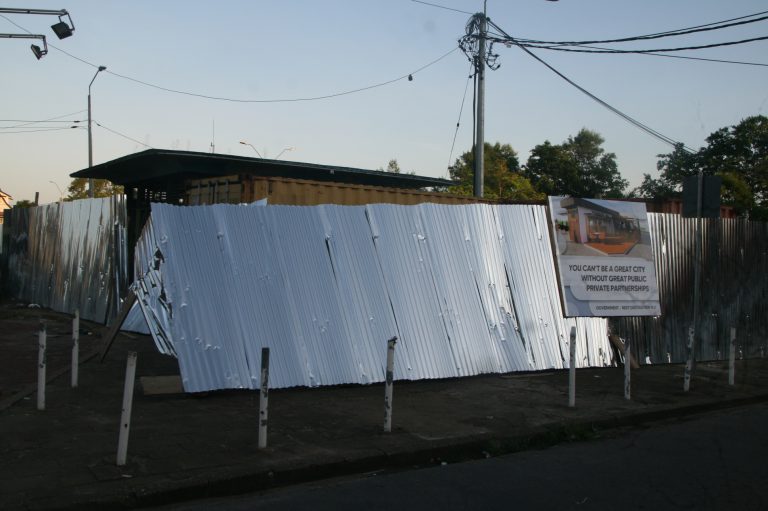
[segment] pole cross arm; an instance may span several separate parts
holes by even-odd
[[[34,34],[12,34],[0,33],[0,38],[19,39],[41,39],[43,42],[43,47],[42,49],[38,46],[34,44],[31,45],[31,49],[33,53],[38,60],[48,53],[47,41],[44,35]]]
[[[61,9],[57,10],[53,9],[34,9],[12,8],[4,8],[0,7],[0,14],[23,14],[46,15],[53,15],[59,17],[59,22],[51,26],[52,29],[59,39],[63,39],[69,37],[73,34],[75,27],[70,14],[66,9]],[[68,23],[62,20],[65,15],[70,23]]]

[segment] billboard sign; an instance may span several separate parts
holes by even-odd
[[[646,211],[645,203],[568,197],[549,197],[552,236],[554,244],[564,313],[566,317],[641,316],[660,316],[658,287]]]

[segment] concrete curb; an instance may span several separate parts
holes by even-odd
[[[368,449],[360,458],[331,460],[320,464],[313,463],[266,470],[262,466],[243,464],[213,469],[199,469],[179,474],[179,478],[166,480],[154,485],[143,484],[132,487],[124,481],[107,482],[82,488],[81,492],[71,496],[68,502],[62,502],[61,496],[50,495],[27,503],[27,509],[52,511],[89,510],[120,510],[163,505],[206,498],[232,496],[326,479],[376,472],[434,465],[443,462],[459,462],[554,446],[561,443],[592,439],[597,431],[609,431],[715,411],[768,402],[768,393],[751,396],[689,405],[645,412],[621,414],[610,417],[556,422],[523,434],[501,437],[490,434],[440,441],[430,446],[413,450],[395,450],[390,452],[380,449]],[[396,432],[392,435],[405,434]]]

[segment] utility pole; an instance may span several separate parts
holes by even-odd
[[[475,141],[474,176],[474,196],[477,198],[482,198],[484,194],[484,123],[485,85],[484,80],[485,76],[486,40],[487,21],[486,14],[486,5],[484,2],[484,12],[479,16],[478,54],[475,60],[475,67],[477,79],[476,131]]]

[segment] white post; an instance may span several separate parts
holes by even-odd
[[[267,447],[268,415],[268,397],[269,385],[268,381],[269,375],[269,347],[262,348],[261,363],[261,383],[259,403],[259,417],[258,440],[258,448],[262,449]]]
[[[45,321],[40,321],[40,329],[38,337],[39,350],[38,351],[38,371],[37,394],[37,409],[41,411],[45,410],[45,397],[46,375],[46,343],[47,339],[46,326]]]
[[[624,346],[624,396],[627,401],[631,399],[631,345],[629,338],[626,338]]]
[[[693,361],[693,346],[695,331],[692,325],[688,330],[687,357],[684,374],[684,391],[687,392],[690,390],[690,386],[691,376]]]
[[[385,405],[384,430],[385,434],[391,432],[392,414],[393,384],[394,358],[395,345],[397,340],[396,335],[387,341],[387,357],[385,379]]]
[[[80,323],[79,308],[75,312],[75,316],[72,322],[72,342],[73,340],[71,359],[71,388],[77,388],[78,386],[79,352],[79,321]]]
[[[729,372],[728,381],[731,386],[735,385],[735,363],[736,341],[736,328],[731,326],[730,331],[729,360]]]
[[[131,413],[137,360],[137,352],[128,352],[124,389],[122,409],[120,424],[117,458],[117,466],[123,466],[126,464],[128,443],[130,428]]]
[[[576,354],[576,327],[572,327],[570,333],[570,343],[569,347],[570,351],[569,372],[569,407],[575,407],[575,396],[576,374],[575,370]]]

